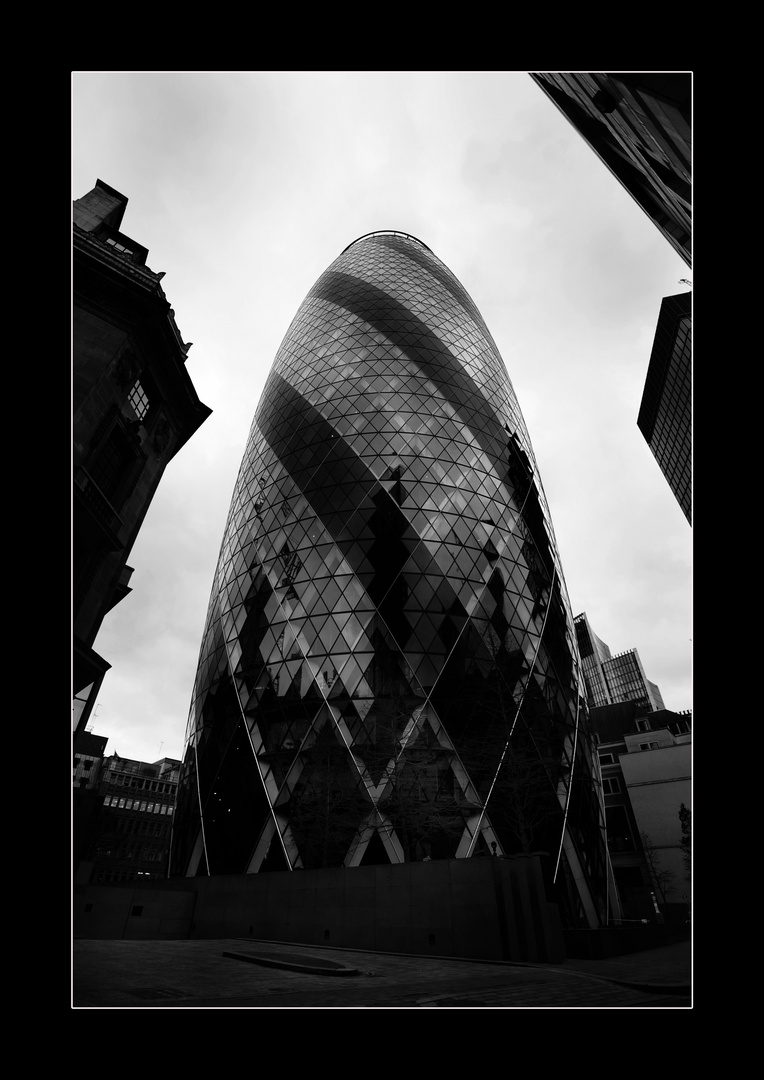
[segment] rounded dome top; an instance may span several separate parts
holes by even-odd
[[[356,244],[371,237],[382,236],[394,236],[399,237],[413,241],[432,253],[430,248],[419,239],[411,234],[402,231],[389,229],[390,230],[376,230],[363,235],[350,243],[343,251],[343,253]]]

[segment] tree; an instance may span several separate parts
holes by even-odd
[[[405,750],[399,757],[392,771],[393,782],[388,795],[381,800],[380,808],[390,819],[402,844],[407,861],[428,856],[437,858],[452,856],[464,827],[465,811],[470,809],[457,784],[451,766],[453,753],[438,743],[429,730],[421,733],[415,745]]]
[[[303,767],[300,778],[292,794],[289,818],[304,868],[308,869],[341,866],[360,822],[370,808],[350,768],[347,749],[338,742],[330,724],[326,723],[311,744],[300,752]]]
[[[660,864],[660,856],[657,848],[647,831],[641,831],[640,836],[643,854],[650,874],[651,880],[663,904],[667,904],[667,893],[671,890],[675,876],[674,872],[662,868]]]
[[[430,722],[425,700],[388,678],[364,721],[365,739],[353,745],[375,785],[389,782],[378,806],[389,820],[404,849],[406,859],[453,857],[468,820],[484,810],[501,843],[503,853],[530,852],[548,847],[547,826],[553,821],[559,824],[562,812],[558,791],[562,754],[559,728],[550,721],[547,704],[534,680],[526,693],[522,658],[517,650],[510,655],[491,626],[484,629],[482,643],[473,639],[467,651],[480,653],[477,660],[469,662],[466,680],[451,688],[447,700],[432,701],[437,713],[448,712],[442,728]],[[470,784],[463,788],[464,775]]]
[[[481,629],[482,647],[473,642],[473,651],[478,657],[474,667],[479,666],[482,654],[484,670],[474,672],[474,685],[469,685],[451,724],[460,757],[506,853],[526,852],[550,848],[550,837],[558,835],[562,810],[559,795],[564,753],[564,733],[536,678],[529,677],[528,665],[520,649],[515,648],[506,627],[500,623],[498,630],[489,621]]]
[[[692,854],[691,821],[692,816],[691,811],[681,802],[678,814],[681,826],[681,834],[680,847],[685,870],[685,878],[688,888],[683,894],[683,898],[689,905],[692,876],[692,868],[691,864]]]
[[[681,826],[681,837],[680,846],[685,867],[685,878],[689,883],[691,879],[691,855],[692,851],[691,838],[691,811],[681,802],[678,814]]]
[[[387,685],[385,694],[378,696],[365,718],[363,735],[354,745],[353,751],[358,761],[362,763],[370,781],[381,792],[377,807],[392,826],[403,848],[406,861],[453,856],[467,815],[474,812],[457,783],[452,767],[455,754],[447,739],[438,737],[429,720],[422,698],[400,692],[400,688]]]

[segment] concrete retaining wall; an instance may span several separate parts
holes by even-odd
[[[546,901],[540,855],[437,861],[396,865],[181,879],[145,883],[133,889],[124,885],[77,885],[74,904],[74,937],[105,939],[235,938],[247,937],[384,952],[535,962],[561,962],[566,954],[557,906]]]

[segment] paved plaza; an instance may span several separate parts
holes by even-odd
[[[72,1005],[74,1009],[331,1008],[691,1008],[691,944],[687,942],[603,961],[567,961],[557,966],[480,961],[366,952],[245,939],[166,941],[76,940],[73,949]]]

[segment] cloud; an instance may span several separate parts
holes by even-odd
[[[587,612],[597,633],[616,650],[637,646],[649,677],[672,694],[673,708],[688,707],[691,684],[689,636],[691,532],[635,424],[662,297],[676,292],[687,270],[657,230],[525,72],[79,72],[72,77],[72,167],[75,198],[87,193],[99,177],[129,197],[122,229],[148,248],[151,269],[166,271],[163,284],[185,341],[194,341],[187,367],[199,396],[214,412],[167,468],[129,560],[135,591],[110,613],[94,646],[112,664],[99,699],[96,727],[125,756],[155,761],[160,743],[171,756],[180,756],[211,585],[230,499],[255,408],[279,344],[310,286],[349,242],[375,228],[399,228],[419,236],[468,288],[501,352],[527,422],[550,506],[573,607]]]

